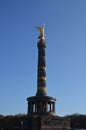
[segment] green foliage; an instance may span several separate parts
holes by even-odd
[[[82,129],[86,129],[86,115],[82,115],[75,113],[75,114],[68,116],[66,116],[66,118],[70,118],[71,124],[72,129],[73,128]]]
[[[14,126],[15,126],[15,122],[17,122],[17,120],[20,120],[26,116],[25,114],[19,114],[15,115],[14,116],[12,115],[8,115],[6,116],[0,115],[0,130],[1,128],[6,129],[13,130]]]
[[[4,117],[3,115],[0,115],[0,119]]]

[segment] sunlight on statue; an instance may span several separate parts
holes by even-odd
[[[44,30],[45,30],[44,26],[37,26],[36,29],[40,31],[40,36],[39,34],[38,39],[41,39],[39,40],[44,39]]]

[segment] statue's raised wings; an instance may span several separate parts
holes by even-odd
[[[44,39],[44,29],[46,29],[42,26],[37,26],[36,29],[40,31],[40,36],[39,34],[38,39]]]

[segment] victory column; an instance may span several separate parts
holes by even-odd
[[[39,41],[38,42],[38,60],[37,75],[37,91],[36,96],[30,97],[27,99],[28,103],[28,115],[33,114],[33,115],[40,114],[42,115],[47,114],[55,115],[55,103],[56,99],[51,97],[47,96],[46,87],[46,54],[45,56],[46,43],[44,37],[44,27],[42,26],[37,26],[36,29],[38,29],[40,31],[40,35],[38,37]]]
[[[56,115],[55,112],[55,103],[56,99],[50,96],[47,96],[46,87],[46,44],[45,40],[44,35],[45,28],[42,26],[37,26],[36,29],[39,30],[40,34],[38,37],[39,40],[37,45],[38,49],[38,59],[37,76],[37,89],[36,96],[28,97],[27,99],[28,105],[27,122],[28,126],[28,130],[62,130],[66,129],[66,130],[70,129],[70,121],[64,118],[62,118]],[[53,89],[53,86],[52,87]]]

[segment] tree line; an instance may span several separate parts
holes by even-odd
[[[19,124],[16,124],[20,126],[21,125],[21,121],[25,119],[26,117],[26,115],[24,114],[18,114],[16,115],[11,115],[3,116],[5,115],[0,115],[0,130],[13,130],[16,122],[17,123]],[[65,116],[65,118],[69,118],[70,120],[71,128],[73,129],[77,128],[75,129],[86,129],[86,115],[76,114],[72,114],[74,115],[69,115]]]
[[[86,115],[76,114],[71,115],[65,117],[70,119],[71,127],[71,128],[82,129],[86,129]]]

